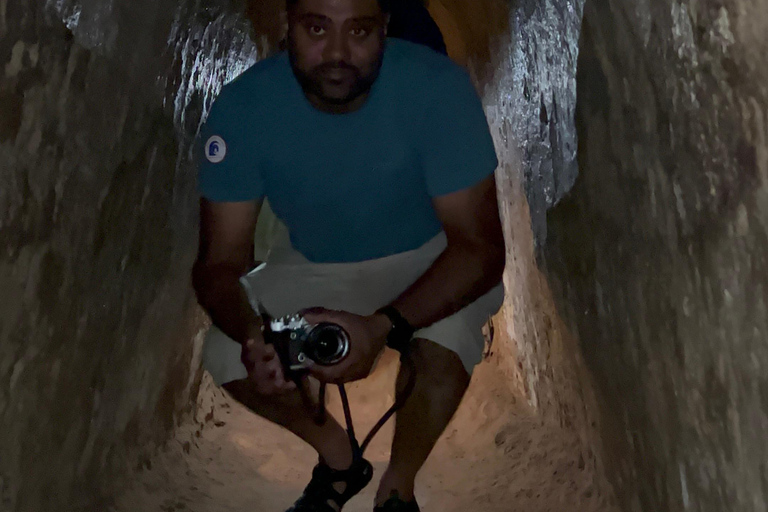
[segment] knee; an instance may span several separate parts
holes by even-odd
[[[424,379],[433,385],[463,393],[469,385],[471,375],[466,370],[458,354],[432,341],[424,339],[417,339],[413,345],[409,357],[417,373],[417,378]]]

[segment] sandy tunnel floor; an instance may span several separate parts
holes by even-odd
[[[417,496],[423,511],[536,512],[574,510],[586,512],[613,512],[608,499],[595,492],[594,476],[581,457],[576,437],[554,426],[543,424],[506,386],[495,362],[491,359],[477,368],[469,391],[460,409],[420,474],[417,483]],[[292,435],[252,414],[230,399],[206,379],[203,385],[199,418],[181,428],[175,440],[152,461],[151,468],[143,470],[123,495],[116,499],[112,512],[190,511],[197,512],[284,512],[299,495],[308,481],[317,457],[313,450]],[[348,389],[358,436],[362,437],[391,403],[396,361],[391,357],[385,357],[372,377]],[[374,482],[344,508],[345,512],[371,511],[378,478],[386,467],[392,431],[391,421],[373,442],[365,456],[375,465]],[[336,390],[328,389],[332,399],[328,409],[341,419]]]

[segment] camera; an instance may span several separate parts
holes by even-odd
[[[294,315],[273,319],[268,319],[264,326],[264,336],[265,342],[273,344],[284,367],[291,372],[301,372],[307,369],[312,362],[322,366],[330,366],[338,364],[346,358],[350,349],[350,342],[348,334],[341,326],[331,323],[310,324],[300,315]]]

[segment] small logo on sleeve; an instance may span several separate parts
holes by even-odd
[[[225,158],[227,150],[226,144],[220,136],[211,136],[205,144],[205,154],[208,161],[212,163],[219,163]]]

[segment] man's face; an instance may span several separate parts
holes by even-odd
[[[289,13],[288,50],[294,73],[311,102],[323,110],[344,111],[359,107],[377,78],[382,62],[386,33],[387,18],[380,8],[377,0],[300,0]]]

